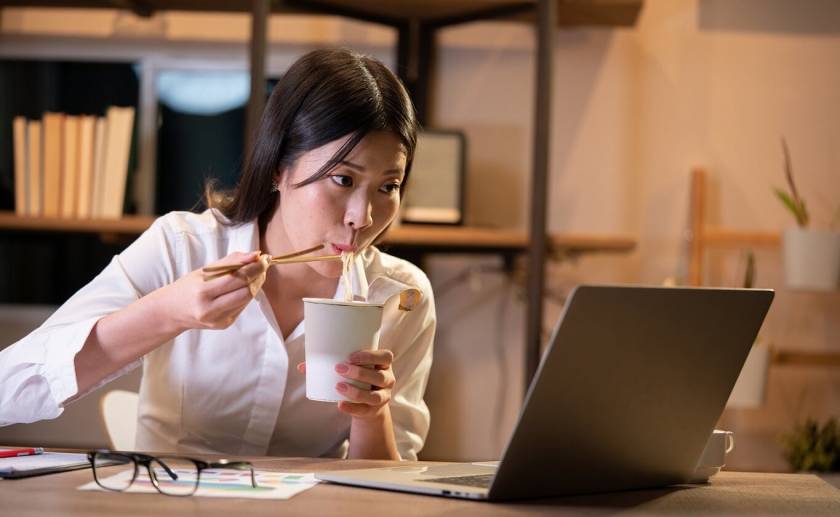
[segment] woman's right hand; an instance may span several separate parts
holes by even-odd
[[[223,329],[229,327],[256,294],[261,286],[268,268],[268,260],[261,259],[260,252],[243,253],[235,252],[209,265],[211,266],[237,264],[244,264],[237,271],[206,280],[202,269],[195,270],[163,288],[166,292],[168,311],[174,318],[176,327],[181,331],[192,329]]]

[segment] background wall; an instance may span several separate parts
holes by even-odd
[[[636,27],[620,29],[566,29],[556,34],[549,225],[553,232],[628,233],[638,238],[638,250],[631,255],[582,257],[577,263],[552,264],[546,328],[556,319],[564,291],[581,280],[660,284],[666,277],[685,280],[689,171],[692,166],[704,166],[710,173],[709,221],[733,229],[780,231],[794,223],[771,193],[772,186],[784,184],[780,136],[787,137],[800,190],[807,197],[816,225],[826,225],[840,201],[840,4],[827,0],[739,0],[647,0]],[[437,291],[441,325],[428,399],[433,411],[433,427],[426,451],[427,457],[491,458],[497,456],[515,419],[521,394],[522,318],[521,285],[493,269],[499,267],[492,258],[477,260],[454,256],[433,259],[426,265]],[[525,25],[493,22],[450,28],[440,33],[430,126],[464,129],[469,141],[467,223],[524,228],[527,220],[534,82],[533,31]],[[2,37],[22,45],[35,33],[40,46],[53,38],[109,38],[116,47],[128,40],[136,47],[188,49],[192,43],[213,40],[234,59],[244,60],[248,26],[247,17],[169,13],[144,22],[110,11],[101,12],[3,9]],[[729,465],[734,468],[786,469],[776,439],[799,418],[837,415],[840,404],[840,372],[824,368],[781,366],[771,368],[766,403],[760,409],[726,410],[719,425],[735,430],[739,443]],[[795,293],[783,289],[778,250],[760,250],[757,257],[758,285],[779,291],[761,335],[776,347],[840,351],[840,293]],[[283,64],[312,46],[334,43],[359,47],[393,63],[394,34],[389,29],[332,18],[274,17],[270,25],[271,62]],[[730,251],[707,254],[707,285],[737,285],[744,268],[743,252]]]
[[[638,251],[629,258],[582,258],[579,264],[554,266],[551,282],[559,291],[581,279],[658,283],[669,277],[685,281],[689,172],[691,166],[704,166],[710,173],[708,221],[732,229],[780,231],[794,223],[772,194],[771,187],[784,184],[780,136],[788,138],[799,187],[812,209],[815,225],[825,227],[840,204],[840,116],[840,4],[829,2],[647,0],[637,26],[631,29],[565,30],[555,36],[554,108],[549,227],[552,231],[627,232],[638,237]],[[533,97],[533,36],[526,26],[483,23],[449,29],[444,33],[436,93],[435,123],[466,127],[470,143],[470,223],[525,226]],[[798,418],[838,415],[839,371],[816,367],[772,366],[765,405],[758,409],[727,410],[719,425],[736,430],[738,445],[729,465],[736,468],[785,469],[777,440]],[[758,285],[780,290],[761,335],[774,346],[793,349],[840,351],[840,293],[793,293],[783,288],[779,250],[757,250]],[[730,251],[707,254],[707,285],[738,285],[744,269],[744,252]],[[550,304],[546,325],[557,312]]]

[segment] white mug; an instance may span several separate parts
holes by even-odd
[[[734,447],[734,432],[715,429],[712,433],[702,454],[698,463],[699,466],[706,466],[721,467],[725,465],[725,460],[726,454],[730,452]]]
[[[703,482],[707,481],[709,477],[719,472],[726,463],[726,455],[734,449],[734,433],[730,431],[714,429],[710,436],[705,448],[698,461],[692,480],[694,482]]]
[[[304,339],[306,370],[306,395],[308,399],[329,402],[336,402],[348,399],[336,390],[336,385],[341,382],[352,384],[362,389],[370,390],[372,386],[347,379],[335,372],[335,365],[346,362],[351,354],[361,349],[377,349],[379,340],[382,315],[384,305],[363,302],[316,298],[304,298],[304,321],[305,335]]]

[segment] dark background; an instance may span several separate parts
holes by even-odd
[[[94,62],[20,60],[0,59],[0,210],[14,211],[14,178],[12,120],[17,115],[40,120],[46,110],[76,115],[91,114],[102,116],[110,105],[135,106],[135,125],[126,191],[126,213],[136,213],[131,190],[133,173],[137,163],[137,146],[140,112],[138,108],[140,66],[130,62]],[[201,198],[205,182],[215,178],[223,188],[235,185],[242,162],[245,106],[213,115],[198,115],[182,112],[161,102],[158,107],[158,137],[155,202],[157,215],[176,210],[202,210]],[[96,234],[0,230],[0,303],[61,304],[102,270],[134,237],[104,239]],[[267,83],[267,94],[276,82],[275,78]]]

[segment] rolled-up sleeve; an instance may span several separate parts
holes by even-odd
[[[399,337],[405,338],[404,342],[394,347],[395,356],[393,369],[396,381],[390,406],[397,448],[403,460],[415,460],[425,441],[430,425],[430,412],[423,398],[428,381],[432,362],[433,346],[436,324],[435,310],[431,287],[427,285],[424,289],[423,301],[412,311],[406,314],[406,320],[399,330]]]
[[[62,413],[64,402],[85,395],[78,392],[74,357],[80,351],[97,321],[107,315],[122,309],[146,294],[172,281],[174,277],[173,232],[167,229],[165,218],[160,218],[121,254],[115,257],[102,272],[67,301],[41,326],[25,337],[0,352],[0,426],[56,418]],[[138,366],[139,360],[116,372],[93,387],[91,391]]]

